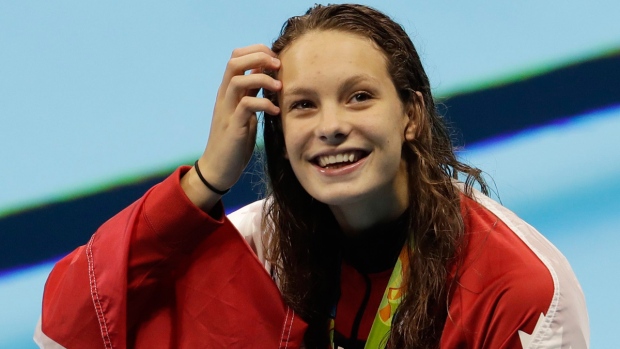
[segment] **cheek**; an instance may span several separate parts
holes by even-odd
[[[294,120],[292,121],[287,122],[282,122],[282,128],[284,137],[285,149],[285,158],[291,159],[300,157],[304,150],[311,141],[312,133],[308,131],[309,129],[308,125]]]
[[[381,123],[375,123],[366,127],[365,130],[367,137],[371,138],[376,144],[383,144],[383,147],[391,150],[395,148],[401,147],[406,140],[405,135],[405,126],[401,127],[401,123],[395,120],[389,125]]]

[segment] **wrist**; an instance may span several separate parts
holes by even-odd
[[[200,161],[196,160],[194,167],[196,173],[203,184],[210,190],[216,194],[222,196],[229,192],[231,188],[230,187],[225,189],[219,189],[208,181],[203,175],[199,167],[199,162]]]
[[[186,173],[185,173],[181,179],[181,187],[190,201],[195,205],[203,210],[204,212],[209,213],[221,199],[221,195],[214,192],[207,188],[199,177],[194,167],[193,167]]]

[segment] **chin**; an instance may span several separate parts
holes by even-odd
[[[344,190],[332,189],[327,189],[309,193],[314,199],[323,203],[329,206],[343,206],[358,203],[363,200],[363,198],[369,193],[364,193],[357,191]]]

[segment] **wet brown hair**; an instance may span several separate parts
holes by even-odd
[[[437,112],[427,76],[414,46],[404,29],[383,13],[364,5],[315,5],[305,15],[290,18],[284,25],[280,35],[273,44],[272,49],[278,55],[306,33],[314,31],[337,30],[370,39],[387,57],[387,68],[404,106],[413,105],[418,112],[413,115],[416,131],[415,140],[404,143],[402,153],[407,165],[409,194],[409,228],[407,236],[409,267],[404,273],[405,295],[393,319],[389,342],[391,348],[438,348],[441,335],[448,313],[448,303],[451,286],[454,282],[449,273],[457,266],[459,252],[463,247],[464,225],[460,209],[460,190],[455,187],[453,180],[460,172],[466,178],[465,194],[470,195],[473,183],[477,181],[486,194],[487,187],[478,170],[458,161],[455,155],[449,132],[441,115]],[[314,199],[305,191],[295,176],[289,162],[284,158],[285,146],[280,117],[266,115],[264,131],[266,170],[268,177],[268,193],[272,199],[267,201],[264,213],[273,224],[268,244],[268,258],[272,262],[284,299],[310,324],[304,340],[307,348],[326,348],[328,344],[328,321],[336,290],[339,286],[339,244],[332,228],[336,223],[328,207]],[[277,104],[277,96],[266,91],[264,95]]]

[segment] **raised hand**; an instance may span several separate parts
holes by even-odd
[[[202,175],[213,187],[223,190],[231,187],[239,178],[250,160],[256,140],[257,118],[256,113],[263,111],[273,115],[279,114],[280,110],[270,100],[255,96],[261,88],[276,92],[281,89],[281,82],[263,73],[264,70],[279,70],[280,62],[267,46],[258,44],[234,50],[226,68],[216,99],[208,142],[205,150],[198,162]],[[200,180],[194,167],[182,178],[181,185],[192,202],[208,212],[218,200],[220,196],[207,188]]]

